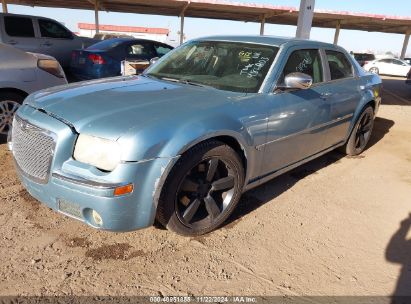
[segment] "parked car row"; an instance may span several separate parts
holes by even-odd
[[[148,61],[156,57],[161,57],[173,48],[165,44],[148,40],[128,38],[118,38],[101,41],[105,36],[98,36],[94,39],[78,36],[73,33],[63,25],[56,21],[48,18],[34,16],[0,13],[0,42],[11,45],[19,49],[29,52],[46,54],[52,56],[58,60],[61,66],[69,71],[70,67],[77,80],[93,79],[120,75],[121,67],[121,61],[128,60],[137,60]]]

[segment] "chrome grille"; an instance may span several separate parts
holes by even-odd
[[[35,181],[41,183],[46,183],[48,179],[51,164],[54,152],[55,142],[55,137],[54,133],[48,131],[38,127],[22,119],[16,115],[13,125],[11,138],[13,155],[16,163],[22,174],[23,174]]]

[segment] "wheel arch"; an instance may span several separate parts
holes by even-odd
[[[203,143],[207,141],[214,140],[219,141],[231,147],[239,156],[242,161],[244,172],[246,176],[247,171],[248,161],[248,153],[245,147],[244,143],[232,134],[223,134],[216,135],[218,134],[211,134],[195,141],[187,145],[180,151],[179,156],[185,153],[192,148],[197,145]]]
[[[24,98],[28,96],[29,94],[26,92],[20,89],[15,88],[11,87],[1,87],[0,90],[0,94],[2,93],[6,93],[10,92],[19,94],[23,96]]]
[[[216,133],[205,135],[185,145],[180,151],[177,156],[171,159],[167,166],[168,167],[163,168],[161,176],[157,180],[153,197],[153,202],[156,209],[157,207],[159,198],[166,180],[172,171],[181,156],[192,148],[198,145],[207,141],[214,140],[220,141],[226,144],[232,148],[238,154],[242,161],[244,170],[245,177],[247,178],[247,169],[249,165],[248,153],[244,141],[240,139],[238,135],[234,135],[233,133],[229,132],[223,132],[225,133],[214,134]]]
[[[371,98],[366,101],[360,103],[360,105],[357,109],[353,116],[353,118],[350,126],[349,131],[346,136],[345,143],[348,140],[353,130],[355,125],[361,114],[364,110],[366,107],[371,106],[375,112],[375,110],[377,106],[377,104],[376,100],[373,98]]]

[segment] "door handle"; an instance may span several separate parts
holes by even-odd
[[[8,40],[8,44],[12,45],[16,45],[17,43],[18,42],[14,40],[10,40],[9,42]]]
[[[326,100],[332,96],[333,94],[330,92],[325,92],[327,93],[323,93],[320,95],[321,99]]]

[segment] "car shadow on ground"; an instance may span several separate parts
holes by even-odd
[[[411,212],[408,217],[401,222],[399,228],[392,237],[389,242],[387,246],[385,256],[388,261],[394,263],[401,264],[402,266],[395,290],[394,289],[393,296],[397,297],[400,296],[411,296],[411,239],[407,239],[407,235],[411,228]],[[394,298],[392,303],[400,303],[399,299]]]
[[[382,105],[392,105],[411,106],[411,85],[405,83],[406,79],[401,77],[397,77],[383,76],[382,95]]]
[[[244,193],[233,213],[226,222],[224,226],[226,228],[230,228],[242,219],[246,215],[252,212],[294,186],[298,181],[309,175],[317,174],[318,171],[326,167],[339,162],[345,155],[337,151],[333,151],[288,172],[251,190]],[[373,132],[370,140],[367,149],[377,144],[389,132],[390,128],[394,125],[394,121],[388,119],[376,117]],[[360,158],[364,157],[362,154],[351,158]]]

